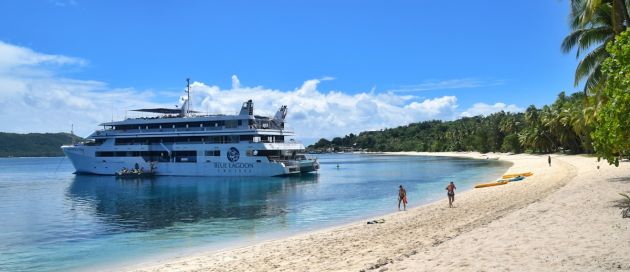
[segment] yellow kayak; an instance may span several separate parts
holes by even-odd
[[[500,185],[504,185],[508,183],[510,181],[500,181],[496,182],[486,183],[476,185],[474,188],[480,188],[496,186]]]
[[[513,178],[519,176],[528,177],[533,175],[533,173],[531,172],[524,172],[526,173],[521,173],[509,174],[503,175],[502,178],[505,179]]]

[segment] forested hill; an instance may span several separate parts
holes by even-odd
[[[321,139],[308,149],[317,151],[344,150],[391,151],[478,151],[483,153],[488,152],[509,152],[518,153],[526,151],[535,152],[551,152],[592,153],[593,149],[590,134],[592,130],[586,122],[587,117],[584,113],[585,97],[582,93],[575,93],[570,96],[560,93],[556,101],[551,105],[545,106],[539,109],[532,105],[523,113],[510,113],[500,112],[485,116],[467,117],[452,121],[426,121],[378,131],[362,132],[358,135],[350,134],[343,137],[336,137],[331,140]]]
[[[7,133],[0,132],[0,157],[34,157],[57,156],[64,156],[64,155],[60,147],[65,144],[70,144],[74,141],[79,141],[83,139],[68,133],[31,133],[27,134]]]

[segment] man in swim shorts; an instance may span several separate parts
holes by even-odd
[[[452,203],[454,202],[454,198],[455,194],[454,191],[456,188],[453,182],[449,182],[451,183],[446,187],[448,199],[449,199],[449,208],[451,208],[453,207]]]
[[[400,206],[401,202],[403,203],[403,207],[405,211],[406,209],[407,200],[406,195],[406,191],[401,184],[399,187],[399,193],[398,206],[398,210],[400,210]]]

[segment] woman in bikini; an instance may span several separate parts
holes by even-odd
[[[455,194],[454,191],[456,188],[453,182],[449,182],[451,183],[446,187],[448,199],[449,199],[449,208],[451,208],[453,207],[452,203],[454,202],[454,198]]]

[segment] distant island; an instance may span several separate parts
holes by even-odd
[[[26,134],[10,133],[6,133],[0,132],[0,157],[45,157],[64,156],[60,146],[83,140],[83,138],[67,133],[30,133]]]

